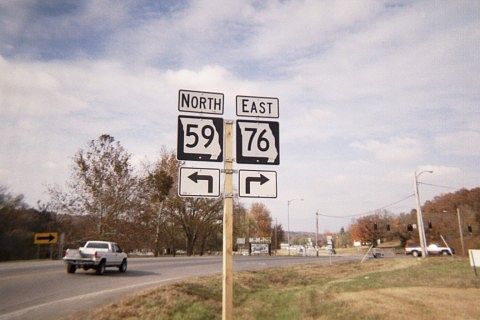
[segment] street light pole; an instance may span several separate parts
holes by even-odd
[[[288,254],[290,257],[290,218],[289,220],[290,203],[296,200],[304,201],[302,200],[304,199],[292,199],[287,201],[287,226],[288,232],[287,232],[288,250]]]
[[[428,252],[426,248],[426,239],[424,226],[420,200],[418,186],[418,178],[421,174],[426,172],[431,173],[433,173],[433,171],[421,171],[418,175],[415,171],[414,178],[414,185],[416,201],[417,209],[417,221],[419,236],[420,244],[422,252],[422,258],[426,258]]]
[[[319,256],[318,243],[318,216],[319,214],[317,209],[316,216],[316,243],[315,241],[316,254],[317,258]]]

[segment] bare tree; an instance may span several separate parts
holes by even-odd
[[[58,188],[50,188],[51,200],[51,205],[58,213],[78,215],[87,215],[96,226],[96,235],[102,237],[108,234],[116,234],[119,219],[126,219],[131,214],[134,207],[135,193],[137,182],[132,173],[130,162],[131,157],[120,144],[112,136],[105,134],[96,139],[91,141],[86,149],[81,149],[75,154],[71,177],[67,184],[67,190],[63,191]]]

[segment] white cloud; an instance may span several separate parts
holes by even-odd
[[[476,157],[480,156],[480,131],[458,131],[440,135],[435,138],[435,145],[439,153],[450,154],[461,156],[472,156]]]
[[[359,141],[352,143],[352,146],[358,149],[367,151],[373,154],[378,160],[392,162],[409,162],[421,160],[425,152],[420,142],[412,138],[404,137],[399,138],[391,138],[384,142],[376,140],[369,140],[361,142]]]

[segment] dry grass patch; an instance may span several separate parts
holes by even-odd
[[[407,258],[370,260],[363,264],[357,262],[339,263],[332,266],[325,266],[316,264],[238,273],[234,273],[234,311],[235,319],[367,319],[480,319],[480,312],[478,300],[480,296],[480,278],[475,277],[466,259],[439,257],[441,258],[417,259]],[[152,291],[117,303],[115,307],[109,306],[93,312],[88,318],[103,319],[221,319],[222,289],[221,276],[214,276],[185,281],[159,288]]]
[[[406,288],[393,288],[354,292],[346,292],[338,294],[334,299],[338,301],[344,302],[346,307],[363,318],[378,319],[479,319],[480,315],[480,305],[478,300],[480,296],[480,289],[433,288],[419,287],[408,287]]]

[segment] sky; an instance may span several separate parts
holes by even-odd
[[[257,200],[265,203],[279,223],[291,231],[315,231],[315,213],[320,212],[319,230],[337,231],[352,222],[350,216],[371,212],[384,207],[394,213],[408,212],[415,207],[413,174],[426,170],[434,171],[420,175],[419,193],[422,202],[458,189],[479,187],[480,176],[480,2],[476,1],[168,1],[17,1],[0,1],[0,184],[15,194],[22,193],[31,206],[48,199],[47,186],[63,185],[70,175],[73,155],[90,141],[105,133],[112,135],[132,156],[132,166],[140,171],[142,162],[158,159],[162,145],[173,150],[177,142],[178,90],[183,89],[223,93],[226,97],[224,119],[236,120],[235,95],[278,97],[280,112],[280,165],[234,165],[235,169],[274,170],[278,172],[278,197],[274,199],[241,199],[246,206]],[[214,168],[219,164],[189,161],[189,167]]]

